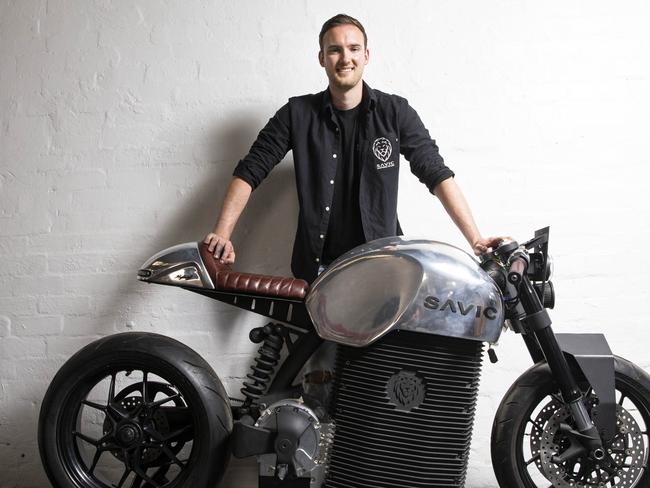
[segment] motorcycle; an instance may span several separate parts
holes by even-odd
[[[69,359],[56,374],[43,401],[39,422],[39,448],[46,473],[54,486],[84,488],[163,488],[216,486],[224,473],[229,457],[258,457],[260,488],[464,487],[485,343],[491,362],[497,359],[492,346],[505,328],[521,335],[534,363],[512,385],[497,410],[492,429],[491,456],[498,483],[501,488],[570,487],[647,487],[650,414],[650,376],[632,363],[613,354],[602,334],[554,334],[547,309],[553,308],[555,298],[548,252],[549,228],[544,228],[523,244],[508,240],[477,260],[460,249],[440,242],[392,237],[369,242],[342,255],[310,285],[301,280],[236,272],[215,260],[204,244],[187,243],[164,250],[149,259],[137,273],[140,281],[179,287],[273,319],[269,324],[250,330],[250,340],[261,345],[238,399],[229,398],[216,373],[197,353],[174,339],[151,333],[131,332],[108,336],[86,346]],[[303,366],[324,341],[336,344],[336,364],[331,380],[328,372],[310,372],[302,378]]]

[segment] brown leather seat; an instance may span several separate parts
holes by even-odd
[[[199,247],[202,258],[217,290],[221,291],[236,292],[273,297],[300,300],[304,299],[309,288],[309,284],[303,280],[290,277],[282,277],[244,273],[233,271],[229,265],[223,264],[214,258],[213,254],[208,251],[206,244],[200,242]]]

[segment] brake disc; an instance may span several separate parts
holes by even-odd
[[[607,454],[604,460],[597,461],[584,457],[579,457],[558,465],[552,461],[553,456],[560,454],[571,444],[566,434],[560,432],[560,424],[572,422],[567,406],[559,407],[545,424],[539,439],[539,465],[544,476],[557,488],[590,488],[615,486],[619,488],[632,488],[644,471],[645,445],[642,433],[636,421],[625,408],[617,404],[617,423],[616,434],[612,440],[605,448]],[[592,411],[596,411],[598,406],[594,406]]]
[[[544,427],[554,414],[562,407],[562,403],[555,399],[553,399],[540,411],[535,419],[532,423],[533,427],[530,433],[530,448],[535,464],[539,471],[543,472],[540,452],[542,436],[544,432]]]

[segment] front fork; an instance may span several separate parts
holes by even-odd
[[[578,441],[575,449],[570,449],[562,456],[557,456],[556,462],[563,462],[562,457],[574,457],[582,453],[586,450],[592,458],[599,460],[603,459],[605,455],[602,441],[597,429],[586,408],[583,395],[553,332],[551,325],[552,321],[528,278],[520,281],[518,296],[527,315],[522,320],[535,337],[554,377],[559,386],[563,399],[570,411],[576,426],[575,431],[568,426],[564,426],[569,436]]]

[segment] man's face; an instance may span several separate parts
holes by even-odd
[[[369,59],[369,52],[364,43],[363,33],[356,26],[347,24],[334,27],[327,31],[323,37],[323,46],[319,54],[320,65],[324,67],[329,80],[330,86],[342,89],[350,89],[357,85],[362,78],[363,70]]]

